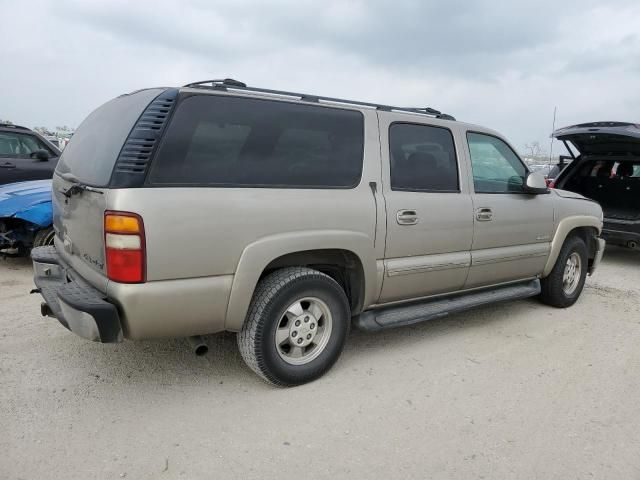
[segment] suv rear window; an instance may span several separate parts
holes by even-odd
[[[73,135],[69,143],[63,151],[56,169],[57,174],[72,174],[78,181],[94,186],[105,186],[109,183],[116,160],[128,136],[139,117],[150,102],[165,89],[147,89],[120,96],[106,103],[91,113],[80,125]]]
[[[362,114],[356,111],[318,106],[312,106],[279,101],[208,95],[197,95],[185,98],[178,106],[151,168],[149,183],[157,185],[194,185],[264,187],[271,186],[309,188],[351,188],[359,183],[362,169],[364,128]]]

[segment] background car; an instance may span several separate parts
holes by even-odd
[[[36,132],[24,127],[0,122],[0,185],[17,182],[30,180],[51,179],[60,155],[60,150],[54,145]]]
[[[552,136],[564,142],[571,154],[569,143],[579,154],[575,160],[560,173],[553,185],[554,187],[578,193],[598,202],[602,206],[604,214],[604,223],[603,236],[609,243],[635,248],[640,247],[640,125],[622,122],[594,122],[565,127],[555,131]]]
[[[529,170],[537,172],[545,176],[546,177],[548,176],[553,167],[551,164],[532,164],[534,165],[529,165]]]
[[[34,246],[52,245],[54,236],[52,225],[51,180],[38,180],[11,184],[0,186],[0,253],[9,254],[25,254]]]

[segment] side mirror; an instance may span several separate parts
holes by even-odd
[[[541,194],[550,193],[544,176],[537,172],[530,172],[525,179],[524,192],[532,194]]]
[[[35,158],[41,161],[47,161],[50,157],[49,152],[46,150],[42,149],[34,151],[30,154],[31,158]]]

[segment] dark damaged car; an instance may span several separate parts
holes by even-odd
[[[33,180],[51,179],[60,155],[60,150],[49,141],[37,133],[25,127],[0,122],[0,185]]]
[[[24,127],[7,123],[0,123],[0,254],[26,254],[32,247],[52,244],[53,240],[51,197],[51,180],[61,152],[52,142],[36,132]]]
[[[593,122],[564,127],[553,132],[553,137],[563,142],[574,160],[557,178],[552,186],[556,188],[578,193],[599,203],[604,211],[604,227],[602,233],[608,244],[620,245],[635,249],[640,249],[640,124],[620,122]]]

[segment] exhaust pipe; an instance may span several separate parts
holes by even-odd
[[[187,337],[187,339],[196,356],[204,356],[208,351],[208,346],[205,342],[202,336],[196,335],[198,336],[193,336]]]
[[[627,243],[627,247],[631,249],[636,249],[638,245],[636,241],[632,240]]]

